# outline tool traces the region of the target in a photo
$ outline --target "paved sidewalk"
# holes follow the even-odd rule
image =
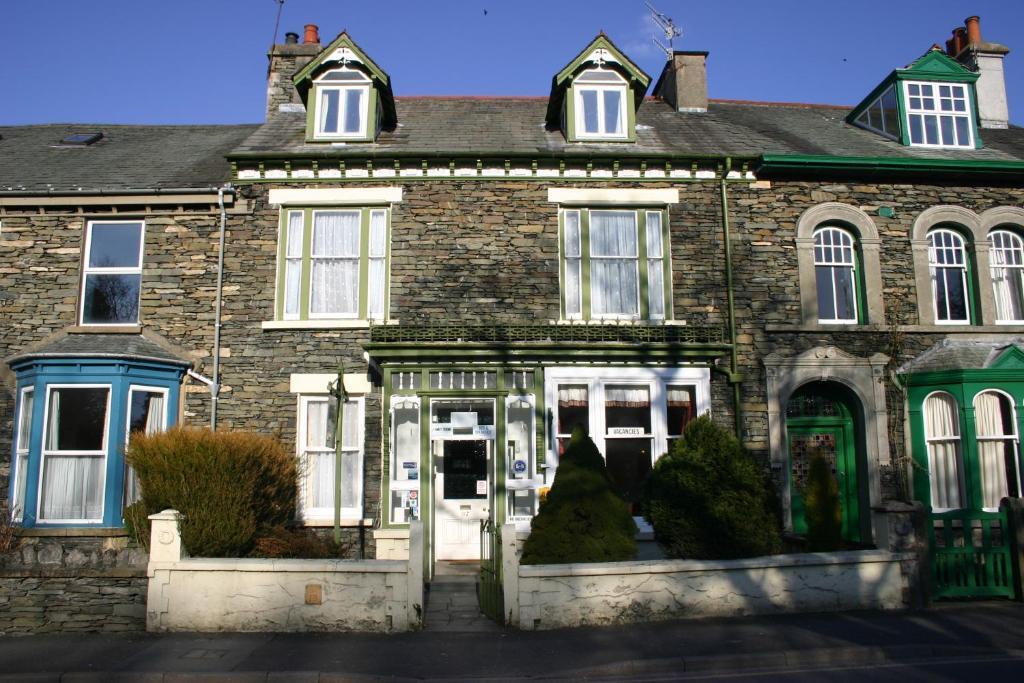
[[[1024,604],[1007,602],[948,604],[927,611],[908,613],[861,612],[727,619],[688,620],[615,627],[533,632],[453,632],[388,635],[350,634],[199,634],[61,635],[0,638],[0,681],[17,680],[46,681],[282,681],[470,679],[550,679],[658,677],[686,672],[786,670],[987,657],[1019,659],[1024,668]]]

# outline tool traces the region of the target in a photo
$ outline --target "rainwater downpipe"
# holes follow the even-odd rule
[[[218,188],[218,205],[220,216],[220,225],[216,290],[212,382],[210,386],[211,398],[210,429],[215,431],[217,427],[217,418],[220,386],[220,361],[222,320],[221,319],[225,248],[226,238],[226,212],[224,200],[225,191],[233,191],[233,186],[229,183]]]
[[[727,302],[727,311],[730,334],[730,373],[729,380],[733,388],[733,395],[736,435],[742,444],[743,436],[743,417],[742,413],[740,384],[738,380],[738,363],[736,326],[733,277],[733,266],[731,244],[731,236],[726,179],[731,169],[732,161],[731,157],[726,157],[720,180],[720,196],[722,211],[723,240],[726,272]]]

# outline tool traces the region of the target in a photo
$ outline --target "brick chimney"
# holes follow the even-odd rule
[[[979,16],[972,16],[965,19],[965,26],[954,29],[953,38],[947,45],[947,53],[969,69],[980,74],[976,83],[979,117],[979,125],[983,128],[1008,128],[1009,118],[1003,64],[1004,57],[1010,50],[1004,45],[984,41],[981,34]]]
[[[706,112],[708,107],[706,68],[706,60],[709,53],[702,51],[675,51],[672,57],[666,64],[655,88],[654,95],[658,96],[671,105],[677,112]]]
[[[302,104],[297,92],[291,81],[293,75],[312,60],[322,49],[317,25],[309,24],[304,27],[304,43],[298,43],[298,34],[291,32],[285,34],[285,43],[274,45],[268,54],[267,99],[266,117],[268,119],[284,105],[293,105],[302,111]]]

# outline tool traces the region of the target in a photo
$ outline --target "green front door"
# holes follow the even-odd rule
[[[844,539],[857,542],[861,540],[855,449],[851,419],[840,415],[835,419],[822,417],[806,418],[792,418],[787,421],[791,474],[791,504],[793,531],[798,534],[806,534],[807,530],[803,498],[803,492],[810,467],[811,456],[819,452],[828,463],[837,482],[841,505],[842,535]]]

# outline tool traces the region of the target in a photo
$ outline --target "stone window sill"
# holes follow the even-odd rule
[[[262,330],[314,329],[369,329],[371,321],[359,319],[317,319],[315,320],[294,320],[264,321],[260,323]],[[371,324],[397,324],[398,321],[389,321],[382,323],[375,321]]]
[[[344,528],[371,527],[374,524],[372,519],[341,519],[340,526]],[[309,528],[318,527],[333,527],[334,523],[333,519],[326,519],[314,518],[301,521],[302,526]]]
[[[70,334],[140,334],[142,331],[142,325],[77,325],[66,328],[66,332]]]
[[[549,324],[558,325],[597,326],[603,325],[610,326],[634,326],[641,327],[684,326],[687,324],[685,320],[648,320],[626,319],[594,319],[590,320],[570,319],[559,319],[557,320],[549,320]]]
[[[34,528],[19,528],[16,533],[22,537],[128,537],[126,529],[120,528],[80,527],[64,528],[32,527]]]

